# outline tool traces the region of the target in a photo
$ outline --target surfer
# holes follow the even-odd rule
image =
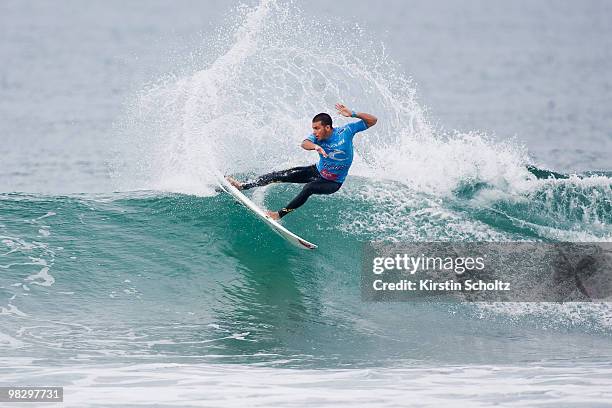
[[[366,130],[377,123],[377,118],[373,115],[366,113],[354,111],[339,103],[334,106],[342,116],[356,118],[360,120],[336,128],[332,127],[332,117],[326,113],[319,113],[312,120],[312,133],[302,142],[301,147],[306,150],[313,150],[317,152],[320,158],[318,164],[309,166],[291,168],[289,169],[265,174],[252,181],[242,183],[231,177],[227,177],[228,181],[239,190],[244,190],[279,182],[294,183],[306,183],[301,192],[285,207],[278,211],[266,211],[267,216],[275,220],[279,219],[303,205],[312,194],[332,194],[339,190],[347,175],[353,160],[353,138],[356,133]]]

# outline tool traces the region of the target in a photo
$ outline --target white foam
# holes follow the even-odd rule
[[[47,237],[51,235],[51,232],[49,231],[49,227],[41,227],[38,231],[39,234],[44,237]]]
[[[3,333],[0,333],[0,345],[7,346],[11,348],[19,348],[24,346],[23,342]],[[2,314],[1,310],[0,314]]]
[[[81,407],[116,405],[133,405],[253,407],[287,406],[298,407],[316,406],[321,407],[353,406],[366,407],[393,407],[417,404],[422,407],[436,407],[448,405],[450,398],[455,406],[488,407],[493,403],[501,406],[532,407],[537,405],[556,406],[605,406],[612,398],[612,369],[608,363],[585,363],[568,365],[544,363],[522,366],[498,366],[484,365],[399,368],[331,369],[296,369],[233,365],[161,363],[147,363],[126,365],[108,364],[88,364],[59,367],[30,366],[26,361],[3,359],[4,380],[9,383],[22,384],[33,378],[64,387],[64,400],[72,405]]]
[[[362,110],[376,112],[381,118],[380,126],[368,133],[378,136],[408,128],[415,132],[425,131],[422,109],[414,102],[414,88],[408,79],[397,73],[395,64],[384,53],[382,45],[370,43],[359,29],[322,24],[319,18],[305,16],[295,5],[265,0],[255,7],[241,9],[238,20],[226,23],[237,27],[227,36],[227,27],[220,28],[219,42],[206,41],[205,49],[194,54],[209,55],[212,51],[223,50],[205,68],[195,65],[190,74],[170,75],[148,86],[136,96],[121,126],[120,158],[113,166],[115,179],[125,186],[186,192],[198,191],[215,182],[210,169],[216,168],[226,173],[259,172],[312,162],[318,157],[299,148],[301,142],[310,131],[310,118],[320,111],[332,111],[335,102],[343,101]],[[330,59],[328,49],[343,49],[342,57]],[[348,121],[333,114],[340,124]],[[182,72],[189,71],[189,67],[179,67]]]
[[[417,193],[402,184],[381,180],[374,183],[367,181],[356,181],[351,185],[342,188],[341,193],[350,203],[344,212],[340,229],[353,235],[372,240],[407,241],[427,241],[462,240],[501,241],[508,240],[511,235],[502,233],[483,223],[469,218],[469,214],[463,214],[445,208],[442,200]]]
[[[55,279],[49,272],[49,267],[44,267],[37,273],[29,276],[24,280],[30,281],[34,284],[42,286],[50,286],[55,283]],[[42,281],[37,281],[40,279]]]
[[[585,325],[589,326],[593,329],[606,331],[612,329],[612,303],[608,302],[591,302],[587,303],[579,302],[560,303],[540,302],[523,302],[519,303],[476,303],[475,306],[487,312],[491,312],[497,315],[512,317],[516,318],[528,316],[541,317],[542,319],[538,320],[538,324],[547,327],[564,327],[580,325]],[[484,314],[481,318],[487,318]]]
[[[28,315],[20,310],[14,305],[10,304],[8,304],[6,308],[4,307],[0,307],[0,315],[13,315],[21,317],[27,317]]]

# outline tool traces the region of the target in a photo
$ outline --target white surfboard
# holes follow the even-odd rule
[[[317,245],[307,241],[290,231],[276,221],[268,217],[263,210],[259,207],[239,190],[228,182],[226,178],[219,174],[218,176],[221,187],[238,201],[256,214],[260,218],[274,231],[295,246],[304,249],[316,249]]]

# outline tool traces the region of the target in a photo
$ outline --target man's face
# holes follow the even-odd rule
[[[323,126],[322,122],[318,121],[319,122],[314,122],[312,123],[312,127],[313,133],[317,139],[317,140],[321,140],[325,139],[331,134],[332,130],[331,131],[331,126],[327,125]]]

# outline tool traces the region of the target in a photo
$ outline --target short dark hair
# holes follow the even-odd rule
[[[326,125],[332,126],[332,119],[330,115],[326,113],[320,113],[315,116],[312,120],[313,123],[317,122],[321,122],[323,126],[328,126]]]

